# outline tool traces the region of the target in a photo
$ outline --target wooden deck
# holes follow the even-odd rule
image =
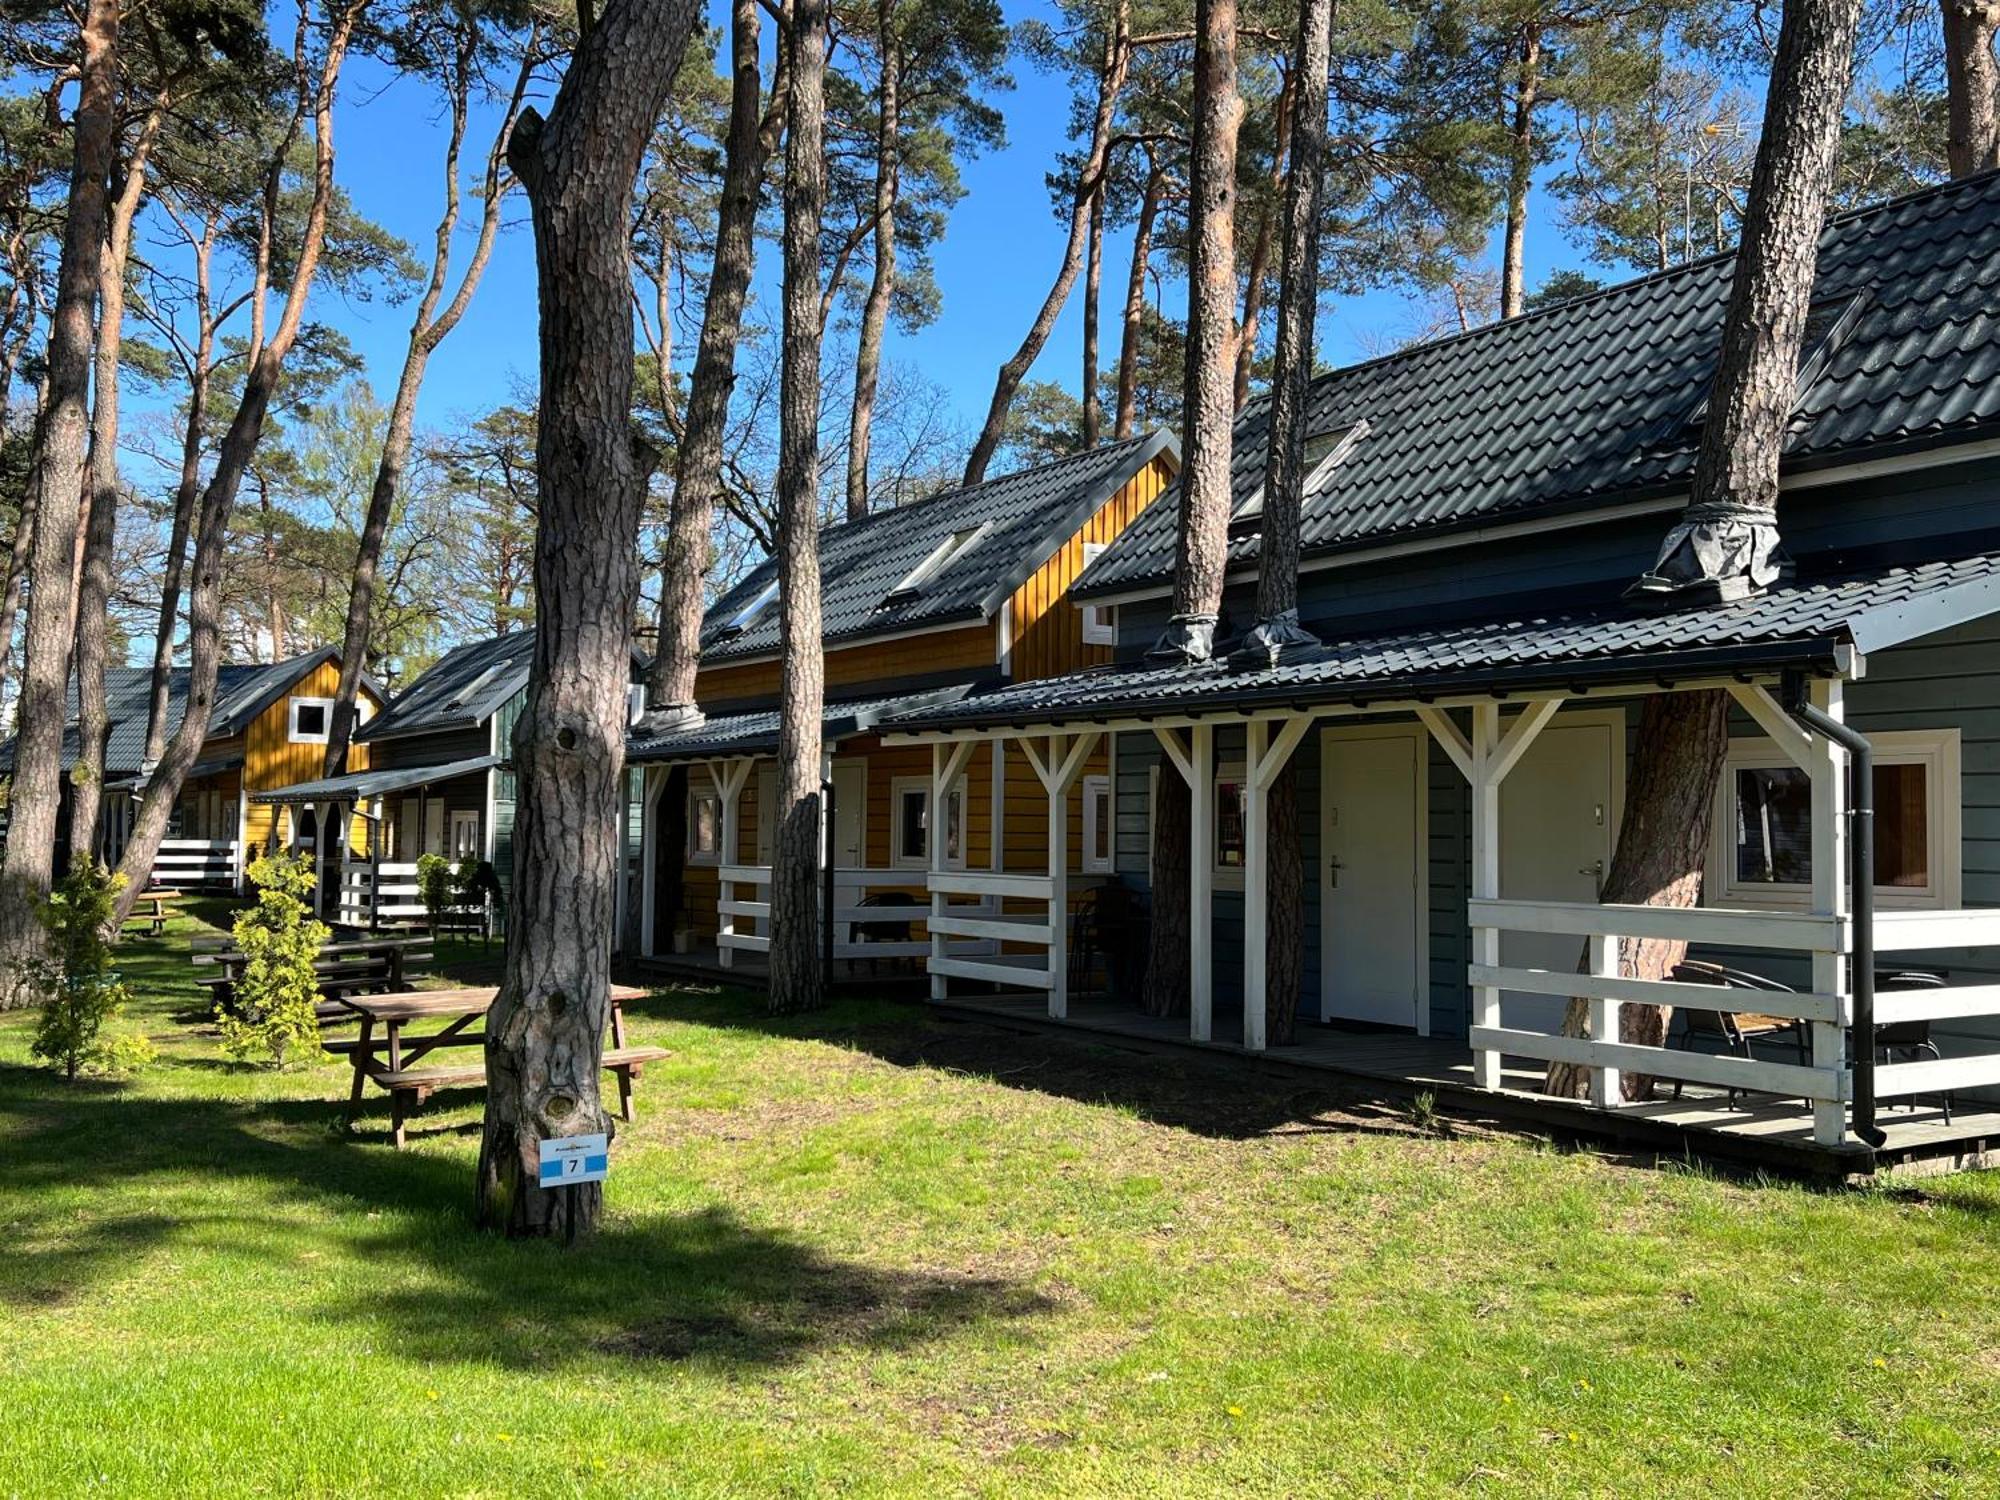
[[[1217,1013],[1215,1041],[1200,1044],[1188,1038],[1186,1018],[1156,1019],[1099,998],[1071,999],[1067,1021],[1050,1021],[1042,996],[956,996],[938,1008],[1037,1027],[1090,1032],[1153,1045],[1226,1053],[1258,1068],[1336,1074],[1369,1081],[1403,1097],[1431,1091],[1441,1105],[1453,1110],[1681,1158],[1689,1156],[1819,1178],[1858,1177],[1888,1171],[1907,1174],[2000,1167],[2000,1111],[1972,1100],[1956,1100],[1949,1125],[1937,1100],[1898,1101],[1877,1115],[1889,1141],[1877,1151],[1855,1141],[1834,1149],[1813,1143],[1810,1112],[1800,1101],[1745,1097],[1732,1107],[1723,1091],[1689,1085],[1683,1098],[1627,1105],[1609,1112],[1539,1094],[1541,1067],[1508,1058],[1500,1091],[1479,1090],[1473,1083],[1471,1050],[1459,1041],[1313,1024],[1301,1025],[1299,1043],[1254,1054],[1241,1047],[1239,1019]]]

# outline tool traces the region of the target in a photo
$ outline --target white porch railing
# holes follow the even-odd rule
[[[1881,1100],[2000,1087],[2000,984],[1980,983],[1926,989],[1877,991],[1874,1016],[1877,1024],[1988,1021],[1988,1052],[1878,1065],[1875,1071],[1875,1094]],[[1878,968],[1894,969],[1894,955],[1917,953],[1927,955],[1914,966],[1951,968],[1958,955],[1985,951],[2000,957],[2000,909],[1934,912],[1916,911],[1877,912],[1874,929]],[[1980,966],[1984,969],[1996,967],[1990,955]],[[1943,958],[1941,964],[1927,961],[1931,954]]]
[[[342,872],[337,918],[343,925],[361,926],[426,920],[428,913],[421,899],[416,863],[384,861],[376,864],[348,864]]]
[[[1622,1072],[1807,1100],[1830,1114],[1817,1127],[1839,1139],[1839,1114],[1850,1092],[1843,1028],[1849,1020],[1849,997],[1835,992],[1755,992],[1757,1012],[1805,1022],[1811,1039],[1809,1063],[1786,1063],[1627,1042],[1620,1038],[1620,1008],[1626,1003],[1721,1008],[1729,993],[1714,986],[1625,977],[1618,973],[1619,938],[1683,939],[1698,944],[1843,955],[1850,945],[1851,927],[1846,918],[1801,913],[1476,899],[1467,904],[1476,950],[1496,951],[1504,933],[1564,934],[1586,940],[1583,973],[1476,963],[1468,967],[1475,1023],[1469,1032],[1478,1071],[1496,1075],[1502,1054],[1588,1068],[1591,1104],[1608,1110],[1622,1104]],[[1500,1024],[1502,991],[1555,998],[1579,998],[1588,1002],[1588,1036],[1576,1037]]]
[[[238,844],[236,840],[169,838],[162,840],[153,862],[150,880],[153,885],[178,889],[209,888],[233,888],[236,883],[238,867]]]
[[[835,903],[833,956],[837,959],[923,958],[933,954],[931,916],[925,901],[927,884],[938,878],[920,870],[844,868],[834,870]],[[770,867],[759,865],[724,865],[719,867],[718,950],[725,965],[734,952],[768,952],[770,941]],[[871,897],[891,894],[907,896],[910,904],[866,904]],[[989,950],[993,944],[986,942],[952,945],[955,952],[966,954]],[[909,935],[902,938],[867,935],[869,928],[878,931],[903,926]]]
[[[1064,893],[1051,876],[997,872],[933,871],[928,875],[930,952],[927,968],[934,980],[957,978],[979,980],[1011,987],[1054,991],[1065,979],[1060,966],[1067,961],[1061,939],[1067,918]],[[1009,901],[1040,908],[1024,912],[1006,910]],[[981,947],[971,948],[948,941],[953,938],[975,940]]]

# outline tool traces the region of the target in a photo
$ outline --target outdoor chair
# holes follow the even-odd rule
[[[1146,949],[1148,916],[1143,899],[1117,877],[1086,893],[1071,919],[1069,988],[1072,994],[1084,993],[1101,959],[1109,992],[1116,999],[1136,992],[1134,962],[1142,966]]]
[[[1925,1058],[1941,1060],[1942,1054],[1931,1034],[1931,1024],[1927,1019],[1877,1024],[1874,1034],[1877,1063],[1888,1064],[1900,1060],[1913,1061]],[[1944,975],[1917,969],[1891,972],[1877,972],[1876,993],[1940,988],[1944,986]],[[1947,1092],[1939,1096],[1945,1124],[1950,1125],[1952,1117],[1952,1096]],[[1916,1096],[1911,1096],[1909,1102],[1912,1109],[1916,1108]]]
[[[1754,1047],[1760,1043],[1788,1046],[1801,1066],[1810,1062],[1808,1036],[1804,1022],[1737,1009],[1679,1006],[1675,1013],[1683,1024],[1677,1036],[1669,1038],[1669,1045],[1695,1051],[1699,1040],[1719,1045],[1723,1052],[1749,1060],[1755,1056]],[[1674,981],[1756,993],[1796,993],[1789,987],[1757,974],[1707,962],[1691,961],[1677,965],[1670,976]],[[1732,1109],[1741,1090],[1731,1087],[1726,1095]],[[1684,1082],[1675,1079],[1674,1097],[1681,1098]]]
[[[856,943],[906,943],[912,940],[913,924],[909,919],[858,922],[851,927]],[[857,905],[869,908],[917,908],[921,903],[907,892],[889,891],[865,896]],[[875,973],[879,961],[871,957],[869,961],[871,974]],[[913,966],[915,960],[906,960]]]

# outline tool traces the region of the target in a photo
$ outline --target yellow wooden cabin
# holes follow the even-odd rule
[[[311,779],[322,772],[340,671],[339,652],[330,647],[278,663],[222,666],[203,753],[186,780],[152,873],[152,883],[174,887],[241,890],[246,867],[259,851],[275,847],[319,847],[313,812],[258,803],[253,794]],[[107,747],[106,791],[96,845],[111,860],[122,852],[140,797],[151,675],[150,668],[120,668],[107,674],[113,725]],[[169,729],[178,728],[187,685],[187,669],[179,668],[170,687]],[[364,721],[381,708],[381,691],[364,677],[360,698]],[[350,750],[350,765],[365,767],[369,749],[363,743]],[[75,729],[72,723],[65,759],[73,755]]]
[[[924,916],[933,862],[975,884],[1019,870],[1047,871],[1052,807],[1035,766],[1001,748],[968,757],[939,800],[929,748],[884,745],[880,731],[896,714],[1005,684],[1070,673],[1111,662],[1117,624],[1112,609],[1079,607],[1069,590],[1087,563],[1166,490],[1179,470],[1179,449],[1170,433],[1157,432],[824,529],[820,535],[825,691],[823,782],[832,801],[836,975],[931,954]],[[705,621],[697,695],[704,722],[668,727],[649,714],[628,739],[628,760],[641,779],[642,845],[637,938],[643,955],[756,971],[766,948],[779,679],[776,563],[768,560],[717,601]],[[1078,901],[1111,875],[1110,746],[1077,769],[1063,828]],[[954,944],[976,955],[1011,947],[995,937]],[[1012,906],[996,888],[983,902],[996,918]]]

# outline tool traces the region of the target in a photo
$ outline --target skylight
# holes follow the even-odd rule
[[[1801,398],[1819,378],[1857,320],[1864,299],[1859,293],[1815,300],[1808,307],[1800,346],[1793,400]],[[1709,411],[1712,390],[1706,385],[1684,425],[1697,428],[1704,423]]]
[[[978,542],[988,528],[983,525],[957,531],[941,543],[884,598],[883,605],[899,602],[919,594],[924,587]]]
[[[1304,479],[1301,489],[1302,502],[1311,498],[1317,489],[1345,460],[1369,430],[1367,421],[1363,420],[1308,435],[1304,447]],[[1230,529],[1232,535],[1243,535],[1260,528],[1265,496],[1265,486],[1261,485],[1232,515]]]
[[[775,573],[773,578],[754,596],[726,622],[719,634],[723,639],[743,633],[758,621],[777,598],[779,586]]]

